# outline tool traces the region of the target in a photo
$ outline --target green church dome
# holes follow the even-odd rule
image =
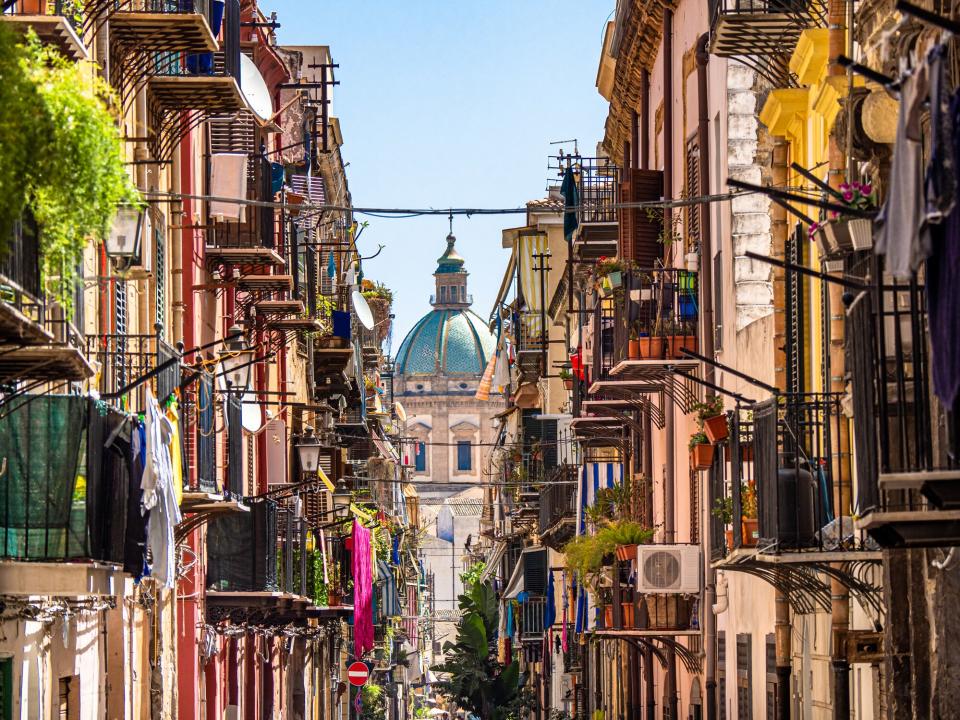
[[[419,320],[402,342],[396,356],[395,372],[400,375],[412,375],[431,376],[440,374],[453,375],[481,376],[495,349],[495,339],[482,319],[470,309],[472,299],[466,292],[467,273],[464,260],[455,249],[456,238],[451,232],[446,239],[446,251],[438,260],[438,267],[434,274],[437,294],[430,298],[434,309]]]
[[[467,308],[436,308],[419,320],[404,339],[396,356],[396,372],[401,375],[481,375],[495,348],[495,339],[480,317]]]

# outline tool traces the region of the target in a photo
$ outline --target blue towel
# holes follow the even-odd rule
[[[544,629],[552,627],[556,618],[554,575],[552,571],[548,571],[548,581],[546,597],[546,602],[544,614]]]
[[[347,311],[333,311],[333,336],[350,339],[351,335],[350,320],[350,313]]]
[[[513,602],[508,600],[506,604],[507,606],[507,612],[505,633],[507,638],[511,638],[514,633]]]

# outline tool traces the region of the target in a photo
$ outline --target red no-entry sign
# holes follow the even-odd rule
[[[364,662],[356,661],[349,666],[347,672],[348,681],[349,681],[351,685],[358,687],[365,685],[369,677],[369,668]]]

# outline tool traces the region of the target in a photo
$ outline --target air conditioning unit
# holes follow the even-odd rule
[[[649,594],[670,594],[674,593],[691,594],[700,594],[702,573],[700,547],[696,545],[638,545],[638,556],[637,588],[639,592]]]

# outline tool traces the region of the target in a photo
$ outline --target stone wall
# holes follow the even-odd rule
[[[738,332],[755,322],[773,313],[773,288],[770,265],[745,257],[747,250],[769,256],[771,249],[771,202],[765,195],[753,194],[731,199],[731,232],[733,241],[736,326]],[[757,119],[760,90],[756,71],[730,59],[727,72],[727,136],[728,177],[760,185],[769,166],[769,140]]]

